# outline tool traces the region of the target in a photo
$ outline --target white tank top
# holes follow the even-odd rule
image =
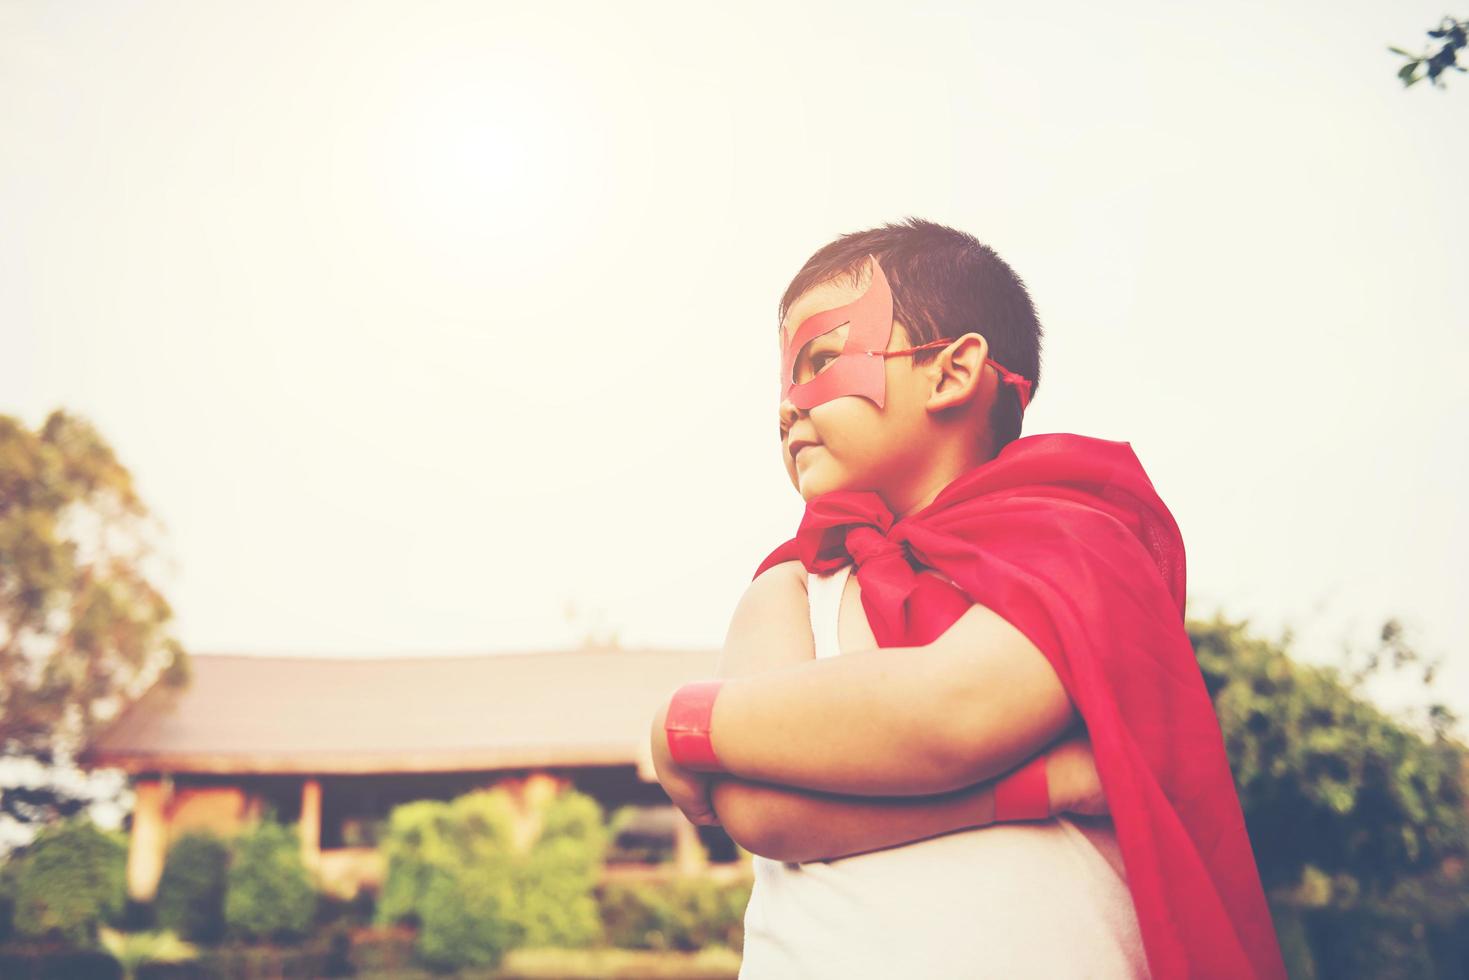
[[[741,980],[812,978],[1139,978],[1149,974],[1111,822],[1087,818],[1085,827],[1064,817],[1042,822],[999,824],[959,831],[891,848],[824,861],[795,864],[754,856],[754,886],[746,914]],[[816,657],[839,655],[836,623],[850,566],[833,573],[807,576]]]

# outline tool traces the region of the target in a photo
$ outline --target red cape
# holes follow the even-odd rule
[[[1025,634],[1046,655],[1086,724],[1119,842],[1153,977],[1282,978],[1286,975],[1227,759],[1219,725],[1184,626],[1185,554],[1179,529],[1128,444],[1063,433],[1015,439],[997,457],[955,478],[929,506],[897,521],[875,493],[839,491],[810,500],[798,534],[767,557],[756,573],[785,560],[800,559],[808,570],[829,571],[854,562],[865,609],[880,647],[925,645],[940,634],[973,602],[987,606]],[[921,571],[933,569],[954,583]]]

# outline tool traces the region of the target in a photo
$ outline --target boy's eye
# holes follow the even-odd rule
[[[849,324],[842,324],[832,330],[817,336],[803,346],[793,362],[791,382],[797,384],[807,383],[818,375],[839,357],[845,345]]]

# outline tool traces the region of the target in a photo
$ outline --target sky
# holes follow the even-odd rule
[[[1188,550],[1190,614],[1241,617],[1315,663],[1369,646],[1386,618],[1399,617],[1421,653],[1444,660],[1437,691],[1469,716],[1469,397],[1465,397],[1469,75],[1403,90],[1390,44],[1417,50],[1444,12],[1437,3],[1019,4],[496,4],[492,3],[0,3],[0,411],[37,425],[58,406],[88,417],[116,449],[161,525],[159,579],[191,652],[360,655],[548,649],[614,633],[623,645],[714,648],[759,560],[793,532],[803,507],[778,457],[776,301],[808,254],[839,234],[917,215],[954,226],[991,245],[1025,279],[1045,327],[1044,367],[1025,433],[1068,431],[1130,443],[1180,524]]]

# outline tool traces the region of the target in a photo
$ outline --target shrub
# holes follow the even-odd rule
[[[394,809],[383,845],[388,870],[377,912],[378,923],[415,922],[420,926],[417,950],[423,960],[437,967],[494,966],[515,945],[586,946],[602,940],[602,926],[593,894],[607,844],[602,812],[595,799],[571,790],[553,797],[535,817],[541,826],[534,842],[518,841],[516,803],[504,789],[469,792],[449,803],[420,801]]]
[[[418,913],[436,868],[454,865],[457,859],[453,838],[451,811],[447,804],[433,800],[422,800],[396,806],[391,812],[381,849],[384,855],[386,870],[375,914],[376,923],[384,925],[400,922],[419,924]]]
[[[236,838],[226,879],[225,920],[229,931],[242,937],[283,939],[303,936],[309,931],[315,912],[316,893],[300,857],[298,838],[292,830],[271,820],[261,820]]]
[[[504,790],[470,793],[451,802],[418,801],[395,808],[390,817],[386,842],[387,872],[377,914],[380,922],[411,921],[419,926],[415,950],[423,961],[440,969],[474,966],[494,967],[519,937],[512,914],[515,903],[511,860],[514,832],[513,804]]]
[[[259,944],[239,945],[228,943],[204,951],[194,964],[179,964],[168,970],[151,974],[158,980],[219,980],[224,977],[234,980],[317,980],[330,974],[327,968],[331,953],[326,944],[314,941],[292,947]],[[197,972],[181,969],[188,966],[198,967]],[[151,963],[148,969],[156,969]]]
[[[44,827],[22,856],[12,859],[11,882],[15,931],[24,936],[57,938],[75,946],[90,947],[96,944],[98,925],[117,922],[125,905],[125,877],[127,846],[123,834],[103,831],[83,815]]]
[[[611,883],[602,889],[601,913],[609,943],[624,948],[667,950],[697,950],[716,944],[737,950],[743,948],[743,920],[751,889],[749,881],[722,883],[700,878],[689,878],[663,883]]]
[[[595,894],[608,840],[601,809],[593,798],[577,792],[564,792],[550,802],[543,813],[541,833],[524,860],[517,863],[516,890],[519,900],[516,917],[523,930],[524,946],[578,948],[592,945],[603,940],[603,931]]]
[[[392,976],[407,973],[413,968],[414,960],[413,948],[416,938],[414,930],[398,928],[372,928],[356,932],[352,937],[350,954],[353,965],[361,973],[369,976],[384,975]]]
[[[421,925],[416,948],[424,962],[437,969],[498,966],[505,953],[520,941],[521,932],[511,915],[515,903],[514,884],[508,868],[501,862],[466,865],[452,869],[439,869],[431,878],[420,908]]]
[[[181,940],[174,932],[167,930],[152,932],[124,932],[103,927],[99,930],[102,947],[121,965],[128,980],[136,980],[139,969],[145,964],[152,962],[163,963],[178,963],[194,959],[198,951],[194,946]]]
[[[0,863],[0,944],[9,939],[13,932],[15,873],[19,861],[12,858]]]
[[[1363,889],[1352,876],[1344,874],[1331,878],[1313,872],[1314,890],[1291,894],[1318,977],[1345,980],[1367,980],[1371,978],[1441,978],[1469,976],[1469,883],[1461,869],[1452,866],[1429,874],[1402,879],[1385,894]],[[1287,935],[1282,931],[1282,947]]]
[[[316,917],[314,931],[319,931],[324,927],[338,927],[359,928],[371,925],[374,921],[375,896],[372,889],[362,886],[350,900],[328,893],[318,893]]]
[[[43,948],[8,948],[0,952],[0,976],[7,980],[123,980],[122,965],[101,949],[69,949],[43,946]]]
[[[1294,662],[1285,645],[1252,636],[1245,625],[1216,617],[1213,622],[1189,621],[1189,632],[1220,723],[1261,876],[1267,889],[1295,886],[1309,865],[1329,875],[1347,872],[1371,890],[1389,889],[1397,880],[1429,871],[1448,859],[1464,859],[1469,838],[1469,798],[1464,781],[1465,747],[1441,735],[1429,739],[1373,704],[1339,670]],[[1385,642],[1397,635],[1385,628]]]
[[[157,922],[162,929],[174,931],[184,939],[215,944],[223,938],[225,931],[224,907],[230,852],[228,843],[216,835],[205,832],[192,832],[182,836],[170,847],[159,884],[156,902]]]

